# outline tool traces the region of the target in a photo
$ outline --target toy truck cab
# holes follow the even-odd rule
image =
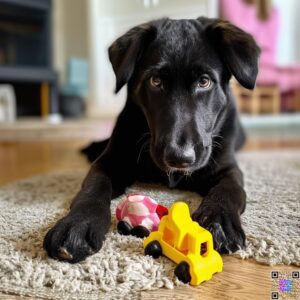
[[[175,270],[175,275],[182,281],[186,283],[188,282],[192,285],[197,285],[204,281],[211,279],[214,273],[222,271],[223,263],[221,257],[218,252],[213,249],[213,241],[211,233],[202,227],[191,219],[188,206],[183,202],[177,202],[172,205],[168,215],[163,217],[157,231],[152,232],[148,238],[144,240],[145,253],[155,258],[163,254],[178,264]]]

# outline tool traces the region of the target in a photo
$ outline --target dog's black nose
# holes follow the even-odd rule
[[[166,163],[169,167],[181,169],[184,169],[190,167],[195,161],[195,152],[192,148],[188,148],[181,152],[178,148],[175,152],[173,148],[173,150],[169,151],[168,152],[165,159]]]

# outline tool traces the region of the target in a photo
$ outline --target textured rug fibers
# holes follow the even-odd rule
[[[155,289],[162,287],[171,288],[181,283],[173,276],[174,264],[164,257],[154,260],[143,255],[142,241],[133,237],[127,237],[117,234],[115,218],[102,250],[81,263],[73,265],[48,258],[42,248],[43,237],[48,229],[67,212],[71,200],[78,189],[86,171],[64,171],[35,177],[16,182],[0,188],[0,291],[56,299],[138,299],[141,291]],[[242,217],[242,221],[247,237],[247,248],[233,255],[242,258],[253,258],[259,262],[267,264],[293,264],[300,267],[300,153],[291,152],[253,152],[239,154],[238,158],[245,175],[245,183],[248,196],[246,211]],[[200,198],[195,194],[152,185],[134,185],[129,191],[141,191],[148,194],[161,203],[168,206],[174,201],[184,198],[190,206],[192,212],[199,204]],[[122,198],[118,198],[113,204],[113,212],[117,202]]]

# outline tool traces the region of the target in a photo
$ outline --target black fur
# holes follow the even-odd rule
[[[91,146],[83,151],[93,163],[80,191],[74,199],[69,214],[55,225],[45,237],[44,246],[50,257],[77,262],[100,249],[110,224],[110,203],[112,198],[124,192],[125,188],[137,180],[142,181],[163,183],[168,186],[197,192],[204,197],[199,209],[193,214],[193,218],[213,233],[216,249],[222,252],[234,252],[245,244],[245,235],[241,226],[240,215],[244,210],[246,197],[243,187],[243,176],[237,165],[235,158],[235,150],[241,147],[245,139],[237,114],[235,105],[229,86],[229,81],[232,75],[246,88],[253,88],[255,84],[259,51],[251,36],[227,22],[215,19],[200,18],[196,20],[179,20],[161,19],[135,27],[115,41],[109,49],[109,57],[116,75],[116,92],[127,83],[128,95],[125,107],[119,116],[110,139]]]

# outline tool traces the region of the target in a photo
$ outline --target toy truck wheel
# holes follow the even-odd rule
[[[145,255],[149,255],[153,257],[153,258],[157,258],[162,255],[162,249],[160,243],[157,241],[151,241],[145,248]]]
[[[176,267],[174,272],[178,279],[184,283],[189,283],[191,280],[191,276],[189,270],[189,264],[187,262],[183,261],[182,260]]]
[[[125,221],[119,221],[117,225],[117,229],[118,233],[119,233],[123,235],[129,235],[131,234],[132,226],[128,223]]]
[[[131,235],[135,236],[139,238],[143,238],[149,236],[150,232],[146,227],[140,225],[135,227],[131,230]]]

